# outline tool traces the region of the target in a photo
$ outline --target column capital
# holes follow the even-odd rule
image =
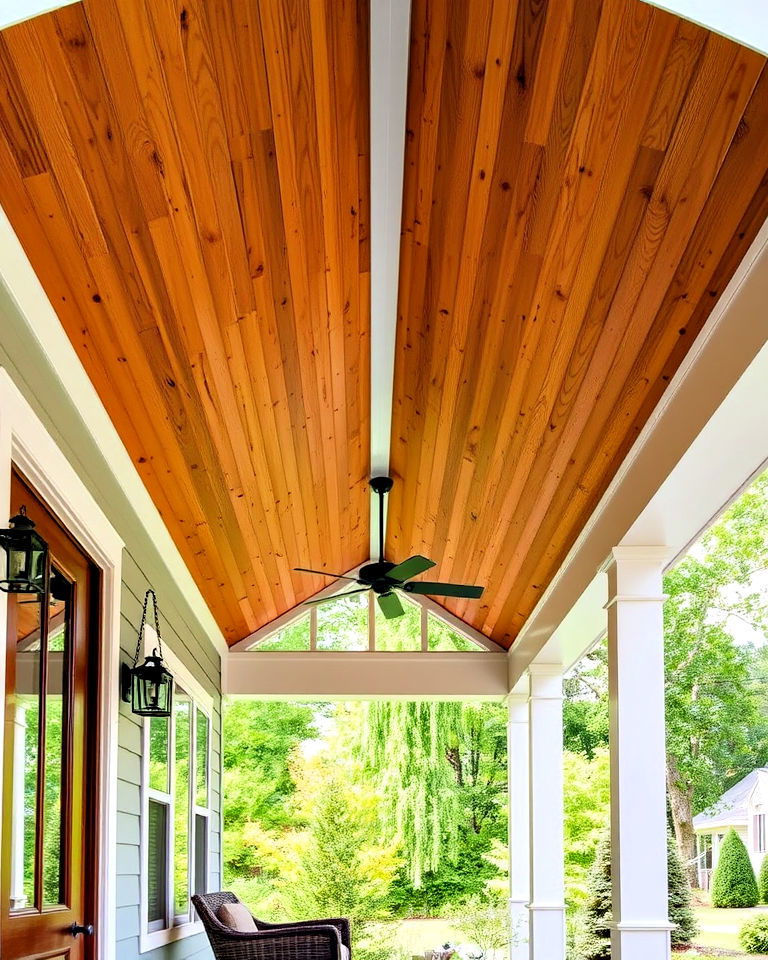
[[[563,668],[561,664],[532,662],[528,668],[528,673],[530,684],[528,701],[562,699],[563,694],[562,689]]]
[[[659,565],[663,566],[673,558],[674,552],[672,548],[664,545],[618,545],[612,548],[611,553],[601,566],[600,571],[607,571],[616,564],[631,563],[641,563],[651,565]]]

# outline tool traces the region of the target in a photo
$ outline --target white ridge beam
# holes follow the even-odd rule
[[[370,85],[371,293],[371,416],[370,421],[371,455],[370,464],[372,476],[389,474],[389,467],[398,295],[399,261],[402,207],[410,22],[410,0],[373,0],[370,11]],[[378,557],[378,498],[372,494],[370,520],[371,557]]]

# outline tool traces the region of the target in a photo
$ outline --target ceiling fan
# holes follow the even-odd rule
[[[306,606],[326,603],[372,590],[377,596],[377,602],[386,619],[393,619],[403,615],[405,611],[396,591],[425,595],[475,599],[481,596],[484,588],[472,585],[421,581],[412,582],[412,578],[435,566],[435,562],[423,556],[415,555],[398,564],[393,563],[384,559],[384,499],[394,485],[391,477],[374,477],[369,482],[372,489],[379,497],[379,560],[362,566],[355,577],[298,567],[293,570],[341,579],[346,579],[359,584],[360,588],[318,599],[305,601]]]

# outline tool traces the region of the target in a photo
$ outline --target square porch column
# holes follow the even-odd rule
[[[565,960],[563,800],[563,747],[562,668],[560,664],[534,663],[529,666],[529,751],[530,857],[531,899],[529,907],[530,959],[535,960]]]
[[[527,681],[523,689],[512,693],[508,699],[508,790],[509,818],[508,822],[510,895],[509,904],[509,915],[511,939],[510,960],[529,960],[529,922],[528,909],[530,897],[529,782],[529,734]]]
[[[669,553],[662,547],[622,546],[614,549],[607,568],[609,586],[608,613],[608,651],[609,669],[612,887],[613,920],[611,936],[612,960],[669,960],[671,927],[668,916],[663,613],[662,573]]]

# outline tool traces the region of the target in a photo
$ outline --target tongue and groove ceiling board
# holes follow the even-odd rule
[[[290,572],[299,563],[344,572],[367,558],[370,384],[368,18],[367,0],[90,0],[0,32],[0,202],[227,640],[239,640],[320,589],[326,581]],[[499,643],[510,644],[553,576],[683,358],[768,212],[768,76],[761,56],[636,0],[413,0],[391,463],[396,480],[389,511],[387,555],[396,560],[418,551],[438,561],[434,578],[485,584],[483,600],[445,605]]]
[[[293,565],[326,563],[329,569],[348,570],[368,557],[369,369],[368,0],[295,0],[289,3],[216,0],[91,0],[0,32],[0,201],[131,456],[228,641],[237,641],[320,589],[328,581],[290,572]]]
[[[396,482],[390,503],[387,553],[396,558],[419,552],[438,560],[434,578],[486,585],[481,601],[446,601],[449,610],[507,647],[513,641],[592,512],[768,213],[768,80],[762,56],[636,0],[413,0],[391,463]]]

